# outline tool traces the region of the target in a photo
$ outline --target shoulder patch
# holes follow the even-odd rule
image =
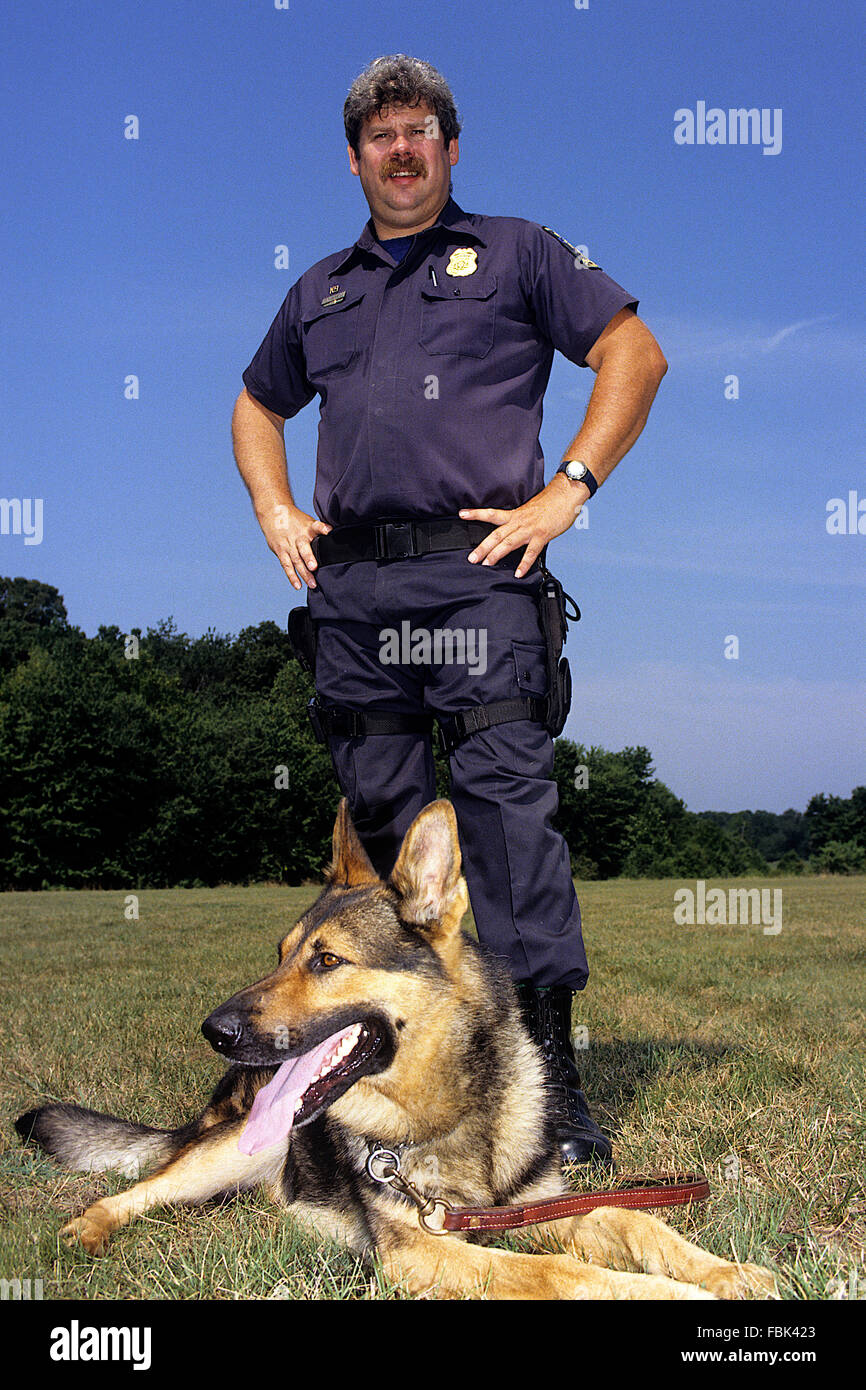
[[[543,225],[542,229],[552,236],[566,248],[573,257],[576,268],[581,269],[591,269],[589,268],[602,269],[599,265],[590,259],[586,255],[557,232],[549,227]]]

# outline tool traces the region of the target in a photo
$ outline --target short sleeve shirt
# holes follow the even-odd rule
[[[543,402],[555,349],[580,367],[606,325],[624,307],[637,308],[636,299],[556,233],[524,219],[467,214],[450,198],[434,225],[419,233],[399,265],[376,237],[371,219],[355,245],[319,261],[293,285],[243,377],[248,392],[276,415],[290,419],[318,394],[320,413],[314,505],[319,518],[334,526],[405,516],[452,516],[465,507],[515,508],[544,487],[544,462],[539,439]]]

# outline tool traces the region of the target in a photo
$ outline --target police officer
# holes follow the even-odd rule
[[[264,535],[296,590],[305,584],[316,635],[315,677],[321,725],[359,834],[378,872],[387,877],[409,824],[435,794],[431,731],[434,716],[445,732],[466,877],[479,938],[511,966],[529,1027],[544,1049],[563,1162],[611,1161],[611,1145],[589,1114],[571,1046],[572,994],[585,986],[588,972],[567,846],[550,824],[557,807],[552,740],[544,715],[551,677],[538,603],[546,545],[565,531],[640,433],[667,364],[652,334],[634,313],[638,301],[556,233],[524,219],[466,214],[449,195],[460,129],[452,95],[438,71],[419,60],[398,55],[376,60],[352,85],[343,110],[351,172],[359,178],[372,216],[355,244],[319,261],[293,285],[247,370],[232,422],[236,458]],[[585,419],[547,486],[539,436],[543,399],[555,349],[596,376]],[[289,485],[282,427],[318,394],[320,418],[313,517],[297,505]]]

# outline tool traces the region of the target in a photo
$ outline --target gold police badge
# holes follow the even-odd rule
[[[462,247],[453,251],[446,267],[446,273],[450,276],[462,277],[474,274],[477,269],[477,253],[474,248]]]

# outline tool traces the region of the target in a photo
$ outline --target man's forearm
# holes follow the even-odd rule
[[[667,369],[667,364],[655,340],[638,320],[632,319],[620,344],[612,338],[607,349],[600,354],[595,381],[583,424],[562,458],[580,460],[586,464],[598,483],[603,481],[633,445],[643,429],[660,383]]]
[[[285,419],[267,410],[244,390],[236,401],[232,422],[233,445],[238,468],[251,496],[256,516],[269,546],[277,557],[294,588],[301,589],[302,582],[316,588],[313,574],[317,566],[312,544],[316,537],[330,531],[330,526],[299,509],[293,499],[289,482],[283,431]]]
[[[295,506],[288,477],[283,430],[284,420],[263,407],[244,390],[237,399],[232,420],[232,437],[236,463],[249,492],[257,516],[260,521],[273,518],[277,508]]]

